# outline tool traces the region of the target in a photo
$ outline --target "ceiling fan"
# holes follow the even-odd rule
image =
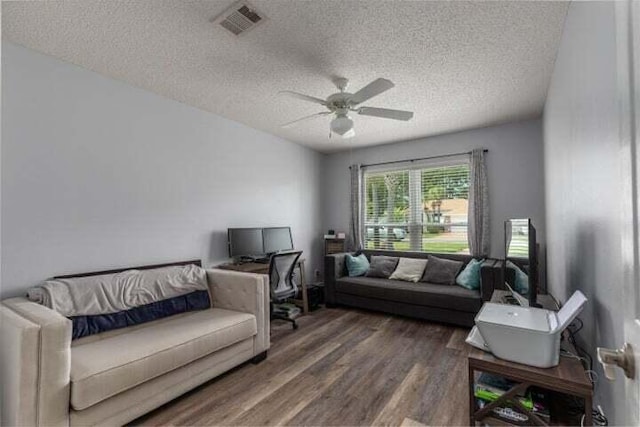
[[[331,95],[324,100],[319,98],[291,91],[283,91],[279,93],[321,105],[329,110],[307,116],[282,125],[282,127],[288,127],[297,123],[322,116],[335,115],[330,125],[330,131],[339,135],[344,138],[349,138],[355,135],[353,120],[349,116],[350,111],[361,115],[407,121],[413,117],[414,112],[382,108],[358,106],[362,103],[394,87],[392,81],[382,78],[378,78],[355,93],[345,92],[349,81],[345,78],[338,78],[333,81],[340,91]]]

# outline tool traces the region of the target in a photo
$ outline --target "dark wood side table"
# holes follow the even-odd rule
[[[563,393],[584,399],[585,405],[585,411],[584,426],[592,426],[592,405],[593,393],[591,383],[580,361],[574,358],[562,357],[558,366],[551,368],[537,368],[503,360],[476,348],[468,357],[469,372],[470,426],[482,421],[490,424],[492,420],[502,423],[506,421],[496,416],[492,411],[495,407],[500,406],[519,392],[531,386]],[[519,383],[495,401],[478,410],[476,408],[476,400],[474,394],[475,372],[485,372],[501,376]],[[516,399],[511,399],[511,405],[528,416],[533,425],[547,425],[544,421],[523,407]]]
[[[592,385],[580,360],[568,357],[560,357],[558,366],[551,368],[538,368],[500,359],[487,352],[474,348],[468,356],[469,382],[469,402],[470,426],[478,422],[484,422],[502,425],[506,424],[519,425],[519,424],[499,417],[492,412],[494,408],[505,404],[508,399],[511,406],[529,416],[530,423],[534,425],[547,425],[543,420],[523,407],[517,399],[510,399],[521,391],[531,386],[575,396],[584,400],[585,405],[584,426],[592,426],[592,406],[593,392]],[[477,409],[474,388],[476,377],[476,372],[485,372],[504,377],[519,384],[510,389],[497,400],[488,404],[483,409]],[[554,299],[547,296],[537,300],[550,309],[558,309],[550,306]],[[503,291],[496,291],[492,301],[500,299]],[[575,348],[571,351],[575,354]]]

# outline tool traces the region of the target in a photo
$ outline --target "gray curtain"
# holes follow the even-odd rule
[[[347,249],[350,251],[356,251],[362,249],[362,240],[361,217],[360,205],[361,201],[361,168],[359,164],[350,165],[350,221],[349,232],[347,238]]]
[[[474,149],[471,154],[469,199],[468,210],[468,242],[471,255],[475,257],[488,257],[490,248],[489,219],[489,202],[486,167],[485,158],[483,149]]]

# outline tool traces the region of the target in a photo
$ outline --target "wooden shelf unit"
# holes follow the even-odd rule
[[[326,236],[324,240],[325,244],[325,255],[328,255],[336,253],[342,253],[346,251],[345,244],[345,238],[326,238]]]
[[[513,425],[549,425],[522,407],[518,407],[517,403],[507,405],[529,416],[529,422],[520,424],[497,416],[491,411],[493,407],[505,404],[507,400],[518,392],[513,390],[517,387],[527,388],[533,386],[540,388],[578,397],[585,401],[585,413],[584,426],[592,426],[592,416],[591,411],[593,394],[592,385],[581,363],[578,359],[567,357],[561,357],[558,366],[551,368],[539,368],[507,361],[497,358],[491,354],[475,348],[468,357],[470,405],[470,424],[474,426],[476,422],[487,422],[491,418]],[[489,404],[481,409],[477,409],[474,388],[476,377],[476,372],[485,372],[504,377],[519,384],[495,401],[496,405]],[[551,425],[556,425],[558,414],[552,414]],[[513,391],[513,395],[508,393]]]
[[[540,368],[499,359],[490,353],[474,348],[469,354],[468,359],[469,379],[470,425],[474,425],[478,422],[494,425],[548,425],[546,422],[519,405],[517,401],[507,403],[510,407],[529,416],[529,421],[525,423],[520,423],[503,418],[492,412],[493,407],[506,404],[510,397],[516,395],[519,388],[528,388],[532,386],[577,397],[584,400],[585,407],[584,426],[592,426],[592,407],[593,391],[592,384],[580,360],[570,357],[561,356],[557,367],[547,368]],[[476,372],[484,372],[504,377],[518,384],[498,399],[481,409],[477,409],[475,391]],[[538,302],[548,309],[557,310],[554,299],[547,295],[538,295]],[[560,414],[551,413],[551,425],[567,425]],[[500,302],[507,291],[496,290],[492,296],[491,302]],[[575,349],[570,349],[572,353],[576,354]]]

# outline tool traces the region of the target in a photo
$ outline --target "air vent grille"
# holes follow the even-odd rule
[[[250,30],[262,21],[263,21],[264,16],[243,1],[235,4],[221,15],[217,20],[220,25],[237,36]]]

